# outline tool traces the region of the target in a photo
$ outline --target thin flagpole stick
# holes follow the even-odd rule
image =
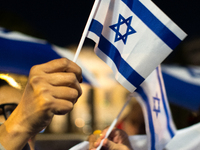
[[[74,57],[73,62],[77,62],[76,61],[79,55],[81,50],[87,34],[92,20],[98,5],[100,0],[95,0],[94,4],[93,5],[92,9],[87,22],[83,33],[80,41],[76,52]]]
[[[122,108],[117,116],[112,123],[107,132],[105,137],[101,142],[99,146],[98,146],[96,150],[100,150],[103,144],[104,139],[108,138],[108,137],[113,129],[117,123],[119,119],[119,118],[126,107],[130,101],[132,97],[131,95],[133,94],[130,94],[127,99],[127,100]]]

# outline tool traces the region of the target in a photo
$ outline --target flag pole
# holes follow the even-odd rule
[[[79,55],[81,50],[86,37],[90,26],[92,20],[98,5],[100,0],[95,0],[94,4],[93,5],[92,9],[87,22],[84,30],[80,41],[74,57],[73,62],[77,62],[76,61]]]
[[[106,133],[105,137],[101,142],[99,146],[98,146],[96,150],[100,150],[103,144],[104,139],[108,138],[108,137],[117,123],[119,119],[119,118],[126,107],[129,103],[132,97],[132,93],[130,94],[129,95],[126,102],[125,103],[119,113],[110,126],[107,132]]]

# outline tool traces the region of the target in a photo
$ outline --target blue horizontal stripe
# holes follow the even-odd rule
[[[198,111],[200,107],[200,99],[199,101],[200,95],[200,86],[187,82],[186,81],[175,77],[164,71],[161,73],[163,74],[163,78],[165,83],[166,93],[167,91],[168,100],[172,103],[181,107],[183,107],[192,111]]]
[[[29,73],[30,68],[34,65],[41,64],[57,58],[62,58],[56,52],[52,50],[51,45],[47,43],[48,44],[43,44],[31,42],[14,40],[10,39],[0,38],[0,69],[2,69],[1,72],[2,70],[7,68],[9,70],[4,70],[10,72],[28,75]]]
[[[175,34],[171,31],[157,18],[138,0],[122,0],[132,11],[136,16],[141,19],[144,23],[145,24],[164,42],[173,50],[181,41]]]
[[[100,37],[103,29],[103,25],[99,22],[98,21],[93,19],[91,24],[89,30],[90,31],[94,33],[99,37]]]
[[[141,86],[139,86],[136,90],[136,91],[142,98],[146,104],[145,106],[146,106],[148,118],[149,126],[151,137],[151,150],[155,150],[155,132],[154,128],[153,121],[151,113],[151,110],[148,97],[145,93]]]
[[[156,69],[157,73],[157,76],[160,88],[162,100],[164,108],[165,114],[166,114],[167,124],[167,128],[171,137],[171,139],[174,135],[175,134],[172,129],[170,124],[169,111],[167,108],[166,102],[164,94],[162,85],[161,80],[161,78],[159,74],[159,69],[161,68],[157,67]]]
[[[119,52],[116,47],[109,42],[106,38],[101,35],[99,43],[98,48],[109,57],[113,61],[116,66],[118,70],[130,83],[136,87],[138,87],[144,80],[144,78],[133,69],[121,56]]]

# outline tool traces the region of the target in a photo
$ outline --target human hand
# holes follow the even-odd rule
[[[129,140],[128,137],[128,136],[123,130],[117,129],[113,129],[113,131],[112,131],[107,139],[104,139],[108,128],[104,130],[103,131],[102,133],[95,143],[92,143],[92,141],[95,141],[90,139],[91,138],[95,136],[91,136],[89,139],[90,144],[89,148],[90,146],[89,150],[96,150],[96,149],[100,144],[101,140],[103,140],[104,138],[103,145],[101,149],[102,150],[133,150]]]
[[[26,128],[31,132],[37,133],[47,126],[51,121],[52,117],[55,115],[60,115],[65,114],[72,110],[74,105],[81,94],[82,93],[81,88],[79,83],[82,79],[81,69],[74,63],[67,59],[63,58],[61,59],[54,60],[47,63],[35,66],[31,69],[27,85],[25,89],[24,94],[17,110],[21,112],[22,122],[24,127],[24,122],[26,122]]]
[[[94,134],[92,134],[88,137],[89,145],[89,150],[93,148],[95,148],[95,142],[99,139],[101,134],[101,130],[96,130],[92,133]]]
[[[28,82],[25,89],[21,100],[17,108],[13,112],[4,125],[7,131],[11,133],[16,133],[18,134],[23,133],[25,141],[28,141],[28,139],[38,133],[50,123],[54,115],[62,115],[67,113],[72,110],[75,103],[82,93],[82,91],[79,83],[81,82],[82,78],[81,69],[76,64],[69,60],[64,58],[51,61],[44,64],[34,66],[31,70],[29,76]]]

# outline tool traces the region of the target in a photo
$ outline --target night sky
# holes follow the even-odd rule
[[[11,29],[18,29],[39,37],[47,39],[50,42],[59,46],[67,46],[73,44],[78,44],[93,4],[95,0],[70,0],[72,1],[64,0],[14,0],[8,0],[4,1],[1,1],[0,10],[0,26],[4,26]],[[188,37],[200,34],[200,11],[199,7],[200,2],[197,0],[153,0],[156,4],[158,6],[179,26],[189,35]]]

